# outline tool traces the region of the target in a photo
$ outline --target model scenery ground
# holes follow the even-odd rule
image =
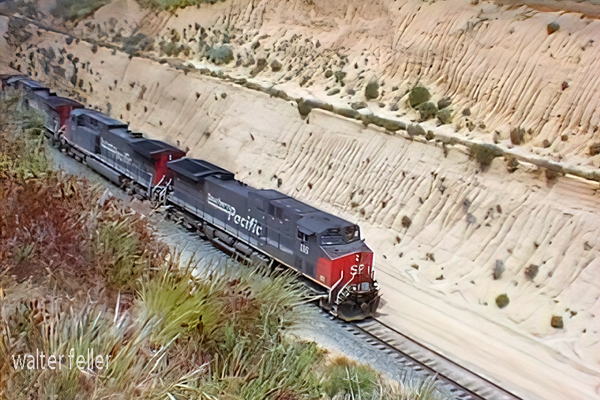
[[[374,250],[384,301],[380,319],[521,395],[533,399],[596,399],[600,393],[600,314],[598,181],[581,178],[600,167],[598,127],[600,120],[597,65],[600,28],[592,13],[552,11],[553,6],[568,10],[567,3],[545,2],[546,6],[462,1],[425,2],[381,0],[340,2],[289,2],[234,0],[170,11],[143,8],[133,0],[118,0],[79,20],[65,23],[31,14],[34,19],[76,36],[78,40],[4,17],[0,23],[7,40],[0,42],[4,62],[59,90],[132,124],[132,128],[190,150],[190,154],[229,169],[251,186],[278,190],[360,224],[367,242]],[[540,167],[550,162],[575,172],[573,176]],[[52,10],[53,2],[40,2],[37,11]],[[474,147],[472,143],[494,145],[491,152]],[[496,149],[519,157],[506,155],[497,157]],[[594,9],[595,3],[577,3]]]

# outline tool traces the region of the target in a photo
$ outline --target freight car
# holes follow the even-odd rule
[[[235,179],[234,174],[204,160],[186,158],[183,151],[162,141],[146,139],[139,133],[131,132],[126,124],[99,112],[85,109],[79,103],[52,95],[48,89],[28,78],[16,77],[7,86],[16,93],[20,93],[23,106],[39,109],[51,123],[47,127],[50,137],[56,141],[63,150],[132,194],[148,199],[156,206],[163,204],[171,206],[187,226],[196,228],[219,248],[252,263],[278,263],[293,269],[325,289],[326,294],[320,297],[320,305],[346,321],[362,319],[374,314],[378,306],[380,295],[373,268],[373,253],[361,237],[359,226],[273,190],[255,189]]]

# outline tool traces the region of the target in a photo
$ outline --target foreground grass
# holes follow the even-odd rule
[[[201,260],[183,265],[177,254],[156,239],[146,222],[114,199],[107,201],[100,188],[53,170],[44,151],[41,119],[34,114],[18,114],[15,101],[0,104],[0,399],[245,399],[251,400],[342,399],[443,399],[432,382],[408,379],[401,384],[390,384],[369,368],[344,359],[332,359],[313,343],[296,340],[285,333],[303,321],[298,305],[306,299],[306,292],[291,276],[258,269],[217,269]],[[30,368],[15,361],[15,357],[40,354],[56,356],[59,361],[53,368]],[[90,348],[103,362],[84,363],[80,369],[72,360],[88,359]]]

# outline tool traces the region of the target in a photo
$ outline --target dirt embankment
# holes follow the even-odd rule
[[[422,114],[408,105],[408,93],[415,85],[429,88],[435,108],[450,103],[441,119],[449,124],[441,131],[453,133],[458,137],[510,144],[510,131],[520,128],[525,135],[520,146],[525,150],[554,160],[600,166],[600,156],[590,156],[589,145],[600,140],[598,130],[600,123],[599,61],[600,21],[574,13],[539,12],[525,6],[453,0],[427,3],[422,2],[381,0],[339,2],[294,0],[289,2],[234,0],[206,7],[156,15],[134,10],[135,2],[121,0],[118,5],[100,10],[94,19],[77,25],[73,30],[79,36],[124,43],[131,52],[153,49],[155,53],[219,67],[222,71],[263,82],[302,97],[314,96],[334,105],[367,106],[363,110],[409,122],[420,119]],[[434,117],[425,125],[427,130],[437,125]],[[125,40],[132,33],[145,40]],[[369,82],[378,84],[366,93]],[[130,11],[125,18],[123,8]]]
[[[279,190],[360,223],[368,244],[374,248],[384,294],[383,319],[531,399],[595,399],[599,392],[600,285],[599,208],[598,184],[546,172],[529,165],[518,165],[497,157],[486,167],[471,158],[463,146],[442,145],[419,136],[412,139],[316,109],[303,119],[295,102],[271,96],[189,69],[183,70],[88,43],[66,40],[63,36],[24,27],[33,35],[20,39],[8,35],[16,58],[9,59],[53,87],[84,97],[87,103],[131,123],[132,128],[190,149],[190,154],[226,167],[250,185]],[[79,23],[72,31],[79,36],[113,41],[119,31],[131,54],[154,55],[159,48],[175,54],[168,43],[177,43],[180,58],[246,79],[250,77],[297,97],[313,96],[341,106],[363,101],[366,82],[379,81],[379,96],[366,104],[375,112],[409,121],[418,119],[418,112],[407,106],[405,92],[419,82],[429,88],[436,100],[450,97],[455,122],[437,128],[434,120],[423,123],[424,129],[492,142],[494,131],[497,141],[509,142],[509,130],[517,126],[531,129],[521,147],[551,158],[596,163],[586,154],[599,114],[595,64],[600,58],[592,40],[600,31],[594,21],[571,14],[560,15],[485,3],[474,5],[451,0],[437,3],[389,2],[346,2],[344,7],[324,2],[239,1],[177,12],[179,16],[147,14],[132,2],[122,1],[100,10],[93,19]],[[210,52],[218,63],[222,44],[232,48],[233,61],[221,66],[198,58]],[[560,29],[548,36],[547,24],[558,20]],[[547,148],[538,147],[545,138],[551,145]],[[130,38],[143,33],[137,45]]]

